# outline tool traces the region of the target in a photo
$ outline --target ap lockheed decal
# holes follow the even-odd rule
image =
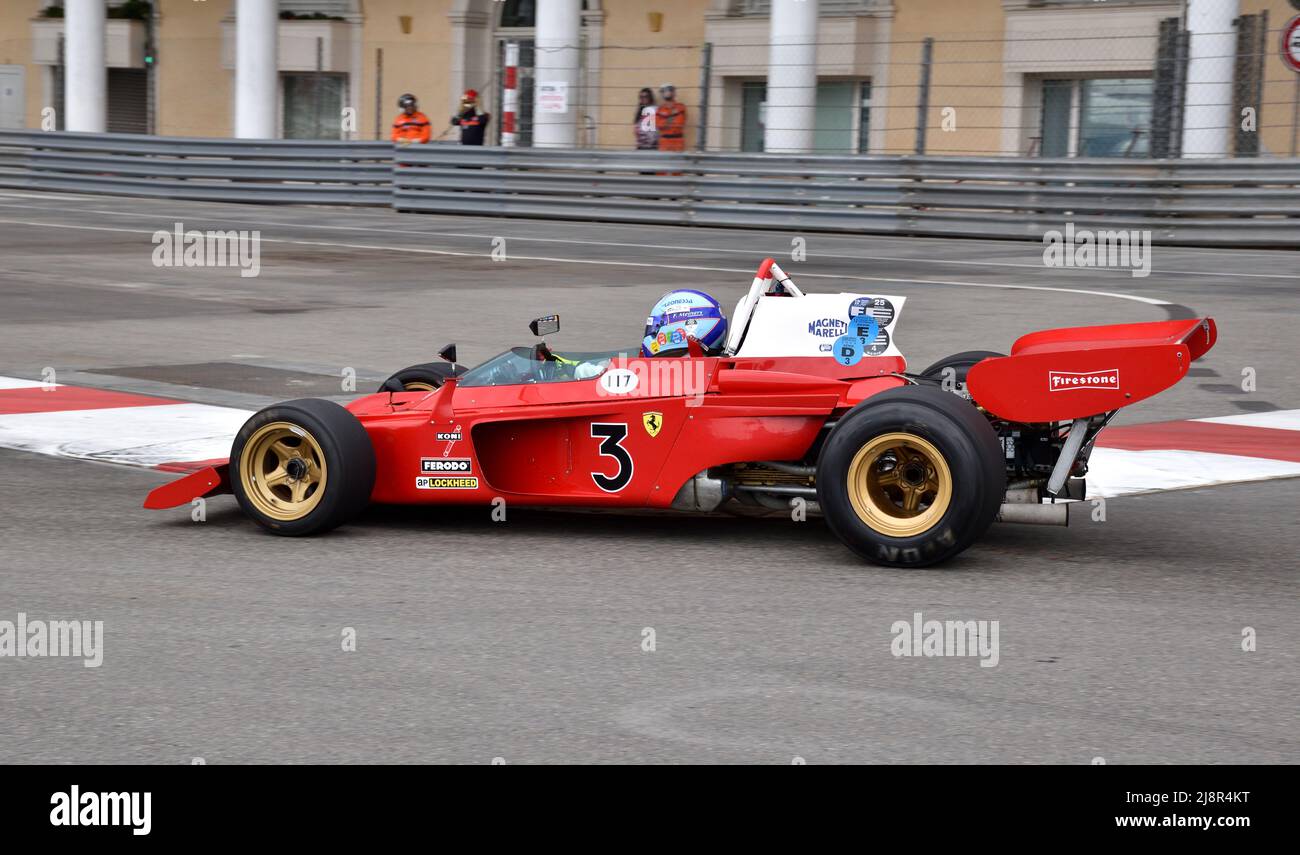
[[[1098,390],[1119,390],[1119,373],[1117,368],[1091,372],[1065,372],[1049,371],[1049,391],[1057,391],[1087,389]]]

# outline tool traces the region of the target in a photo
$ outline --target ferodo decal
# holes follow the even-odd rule
[[[663,414],[660,412],[645,412],[642,417],[645,429],[652,438],[657,436],[661,430],[662,426]]]
[[[478,489],[478,481],[477,477],[444,477],[440,476],[436,477],[421,476],[416,478],[416,489]]]
[[[1120,389],[1118,369],[1108,369],[1089,372],[1067,372],[1049,371],[1049,391],[1061,391],[1087,389],[1096,390],[1116,390]]]
[[[601,439],[598,451],[601,456],[611,458],[616,464],[616,471],[611,474],[595,471],[590,474],[594,482],[603,491],[613,493],[618,492],[625,488],[632,478],[634,466],[632,456],[621,443],[627,437],[628,427],[626,423],[592,423],[590,427],[590,436]]]
[[[472,460],[468,458],[421,458],[421,472],[428,473],[443,473],[472,474]]]

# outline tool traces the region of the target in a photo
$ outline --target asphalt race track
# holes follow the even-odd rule
[[[511,510],[503,523],[486,512],[374,508],[360,521],[325,537],[295,541],[261,534],[226,496],[209,501],[207,519],[140,509],[145,493],[174,474],[11,449],[0,447],[0,615],[104,620],[103,665],[91,669],[74,659],[0,659],[0,763],[455,762],[788,762],[1147,763],[1299,763],[1300,480],[1281,478],[1110,498],[1103,523],[1084,516],[1067,529],[996,525],[985,540],[939,570],[894,571],[860,563],[816,520]],[[368,211],[0,193],[0,376],[38,381],[53,366],[59,383],[248,409],[306,394],[346,398],[338,379],[350,368],[360,393],[453,340],[469,364],[531,339],[526,322],[551,311],[562,314],[561,348],[636,348],[648,307],[669,287],[699,287],[733,306],[765,255],[774,256],[805,290],[850,290],[908,297],[897,339],[915,369],[956,350],[1006,350],[1020,333],[1053,327],[1213,315],[1221,341],[1179,386],[1123,412],[1121,425],[1300,409],[1300,276],[1295,253],[1156,247],[1149,277],[1118,270],[1045,269],[1038,243],[905,239],[420,216]],[[261,231],[261,275],[242,279],[237,270],[154,267],[152,233],[183,228]],[[995,668],[969,658],[895,658],[890,626],[919,612],[927,619],[998,620],[1001,652]],[[806,261],[790,261],[796,237],[806,239]],[[341,650],[344,628],[356,630],[356,651]],[[1258,647],[1241,649],[1247,626]]]

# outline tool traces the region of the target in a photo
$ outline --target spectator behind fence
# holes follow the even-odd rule
[[[671,83],[666,83],[658,90],[664,102],[658,106],[656,117],[656,126],[658,134],[658,147],[659,151],[680,152],[684,151],[684,129],[686,121],[686,108],[676,101],[676,89]]]
[[[657,112],[653,92],[649,87],[640,89],[639,100],[634,119],[634,132],[636,148],[640,150],[654,150],[658,148]]]
[[[399,97],[398,104],[401,111],[394,121],[391,138],[393,142],[402,144],[421,143],[426,143],[430,140],[431,128],[427,116],[418,110],[417,100],[413,94],[407,93]]]
[[[451,118],[451,123],[460,127],[460,140],[462,145],[483,146],[487,126],[490,120],[490,114],[478,111],[478,92],[473,89],[466,89],[460,105],[460,112]]]

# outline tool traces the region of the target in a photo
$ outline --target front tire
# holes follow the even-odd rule
[[[374,485],[376,465],[374,452],[367,432],[353,414],[335,403],[318,399],[301,399],[272,406],[253,415],[240,430],[232,444],[230,474],[232,490],[243,510],[264,528],[278,535],[299,536],[325,532],[346,522],[366,508]]]
[[[443,362],[411,366],[395,373],[379,387],[378,392],[403,392],[418,391],[431,392],[442,386],[446,380],[465,372],[463,368]]]
[[[998,512],[1006,490],[1005,467],[997,435],[984,417],[968,402],[934,387],[910,386],[879,393],[851,410],[832,430],[819,457],[817,469],[818,500],[829,528],[854,552],[878,564],[899,567],[922,567],[943,562],[964,550],[988,529]]]

